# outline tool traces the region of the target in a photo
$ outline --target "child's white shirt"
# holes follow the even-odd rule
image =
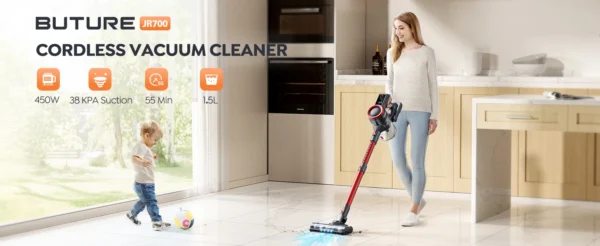
[[[139,141],[133,148],[132,152],[132,156],[136,156],[140,158],[144,161],[148,161],[152,163],[151,167],[146,167],[138,165],[134,163],[133,168],[135,174],[134,177],[135,182],[140,183],[154,183],[154,171],[155,165],[153,156],[154,156],[152,151],[143,141]]]

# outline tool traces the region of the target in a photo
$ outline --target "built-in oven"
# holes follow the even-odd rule
[[[274,57],[268,59],[268,107],[269,113],[317,114],[326,115],[333,115],[334,77],[334,69],[333,58],[320,58],[314,57],[306,58]]]
[[[334,43],[334,0],[268,0],[268,39],[270,43]]]

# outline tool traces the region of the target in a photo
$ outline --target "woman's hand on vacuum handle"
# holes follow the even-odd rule
[[[392,106],[392,101],[393,101],[391,97],[390,96],[388,103],[387,104],[387,108],[391,108]]]

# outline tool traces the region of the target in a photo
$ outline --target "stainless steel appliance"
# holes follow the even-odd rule
[[[300,182],[323,184],[333,184],[334,170],[334,145],[335,123],[333,112],[334,104],[334,67],[333,58],[320,58],[312,57],[306,58],[297,57],[293,58],[270,58],[268,62],[268,104],[269,108],[268,119],[268,165],[269,181]]]
[[[268,41],[271,43],[334,43],[334,0],[268,0]]]
[[[319,114],[326,115],[333,115],[334,77],[334,69],[333,58],[270,58],[268,62],[268,105],[269,113]]]

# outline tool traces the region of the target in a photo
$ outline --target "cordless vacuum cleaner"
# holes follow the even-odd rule
[[[371,137],[369,145],[366,154],[360,167],[356,178],[351,190],[351,192],[341,213],[337,219],[328,224],[314,222],[310,227],[310,231],[345,235],[349,234],[353,232],[353,227],[346,225],[347,217],[356,192],[363,176],[366,171],[368,162],[375,146],[382,133],[386,134],[385,140],[388,140],[394,137],[396,128],[392,125],[397,119],[402,108],[402,103],[392,103],[390,110],[388,110],[390,99],[390,94],[380,94],[377,99],[375,104],[369,108],[367,113],[370,122],[372,123],[374,131]]]

